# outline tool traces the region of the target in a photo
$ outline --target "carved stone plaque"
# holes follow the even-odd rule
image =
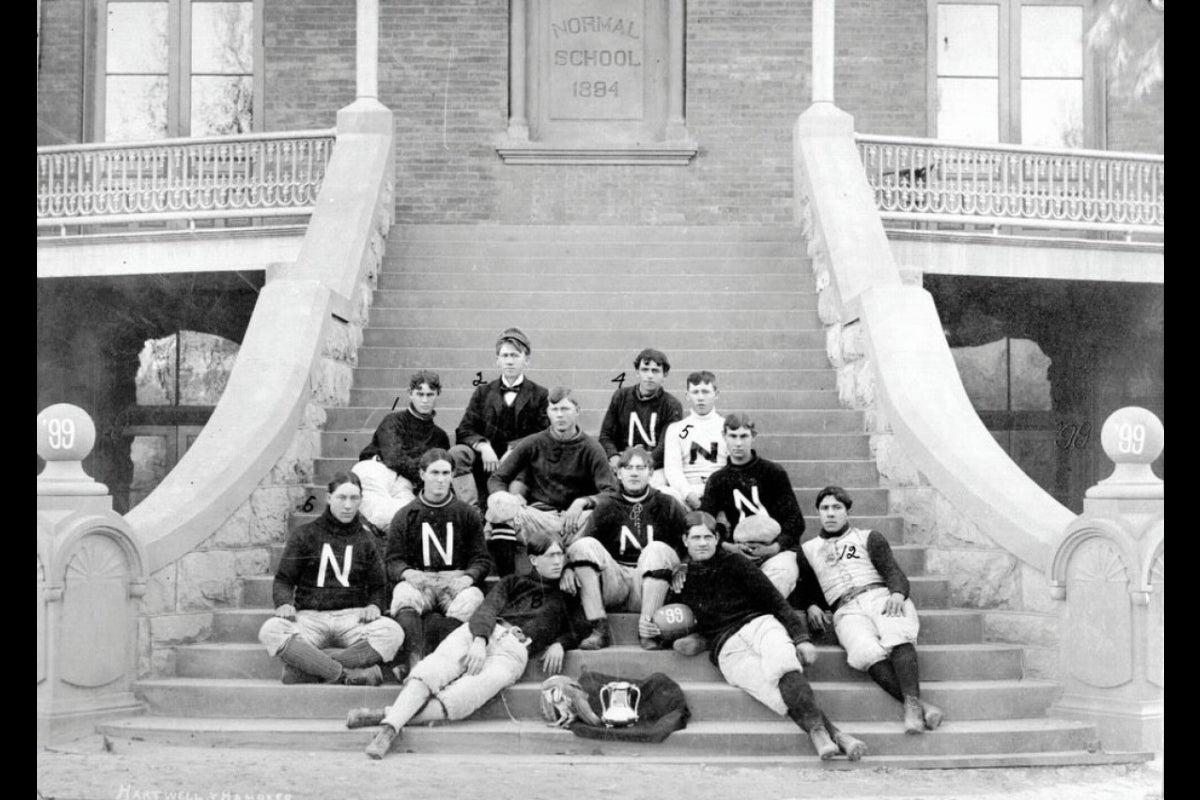
[[[646,51],[644,33],[646,29],[642,0],[564,0],[550,4],[544,36],[549,45],[546,52],[549,95],[548,118],[556,120],[639,120],[643,118],[644,108]]]

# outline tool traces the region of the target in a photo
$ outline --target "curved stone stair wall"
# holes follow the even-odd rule
[[[872,457],[861,411],[841,409],[800,238],[791,228],[593,228],[441,226],[393,229],[347,408],[329,408],[310,493],[318,510],[324,502],[324,482],[337,470],[350,468],[382,416],[405,403],[408,376],[419,367],[436,369],[444,382],[436,420],[452,437],[475,380],[495,378],[494,340],[504,327],[519,325],[533,339],[531,378],[546,386],[569,384],[582,403],[581,426],[595,435],[619,374],[633,381],[632,356],[645,345],[663,349],[673,362],[666,388],[684,401],[686,374],[708,368],[718,375],[720,412],[749,411],[759,426],[757,452],[786,466],[805,514],[809,537],[815,533],[814,499],[821,485],[840,483],[856,497],[852,518],[887,535],[910,578],[923,621],[919,647],[924,695],[945,708],[948,720],[939,731],[920,736],[903,735],[901,708],[863,675],[846,667],[844,651],[827,640],[809,673],[819,702],[835,721],[867,742],[872,752],[863,765],[958,766],[1086,763],[1119,759],[1094,751],[1093,726],[1045,717],[1060,688],[1052,682],[1025,679],[1019,646],[985,642],[981,613],[947,607],[947,579],[925,573],[925,548],[903,544],[903,519],[892,514]],[[399,687],[282,686],[279,665],[257,642],[256,631],[271,612],[271,574],[243,578],[243,608],[215,611],[211,641],[177,648],[176,677],[137,684],[151,716],[109,726],[107,732],[169,742],[356,749],[366,746],[370,731],[345,731],[342,721],[349,707],[390,704]],[[544,726],[536,708],[541,672],[533,661],[522,679],[465,722],[406,730],[401,748],[421,752],[561,753],[745,759],[815,758],[798,728],[725,683],[706,655],[688,659],[671,652],[643,652],[637,646],[635,614],[612,615],[616,645],[602,652],[568,652],[564,671],[574,675],[583,667],[632,678],[663,670],[683,684],[693,715],[688,727],[658,746],[600,743]],[[293,526],[315,515],[294,513]]]

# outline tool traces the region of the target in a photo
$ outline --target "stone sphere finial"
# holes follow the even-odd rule
[[[1151,465],[1163,451],[1165,442],[1164,424],[1150,411],[1142,407],[1130,406],[1115,411],[1105,422],[1101,432],[1101,443],[1107,455],[1116,465],[1112,475],[1087,491],[1087,497],[1163,497],[1163,481],[1154,474]]]
[[[42,495],[88,495],[107,494],[107,489],[83,472],[82,461],[92,452],[96,437],[95,424],[84,410],[72,404],[60,403],[48,407],[37,415],[37,454],[46,461],[46,466],[37,477],[37,494]]]

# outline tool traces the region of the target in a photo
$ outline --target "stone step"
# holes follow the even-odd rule
[[[686,389],[686,377],[690,372],[703,369],[715,372],[720,376],[724,370],[743,370],[750,364],[756,369],[785,370],[821,369],[830,367],[825,350],[816,348],[767,351],[748,349],[691,349],[666,351],[672,365],[666,388],[682,400]],[[462,347],[386,347],[372,346],[360,348],[358,355],[359,367],[395,368],[407,371],[397,388],[406,389],[408,373],[420,367],[438,370],[457,369],[481,370],[488,379],[499,376],[491,351]],[[538,347],[530,377],[535,379],[541,371],[579,368],[600,369],[610,372],[609,382],[622,373],[627,376],[623,386],[632,386],[637,381],[632,361],[639,349],[562,349]]]
[[[631,275],[661,275],[675,283],[683,283],[695,276],[739,277],[742,287],[762,276],[770,279],[782,273],[795,276],[795,288],[804,289],[812,284],[810,261],[796,254],[756,255],[683,251],[636,254],[632,256],[619,256],[607,251],[555,255],[542,252],[521,255],[468,253],[460,249],[447,249],[425,244],[419,252],[401,255],[389,246],[380,266],[380,275],[397,275],[407,272],[435,272],[455,274],[490,274],[506,276],[535,276],[534,280],[558,281],[587,276],[614,276],[619,279]]]
[[[556,338],[557,332],[577,330],[580,326],[591,328],[622,328],[640,331],[644,339],[646,331],[693,330],[702,322],[709,338],[726,327],[748,330],[817,330],[823,327],[815,307],[792,310],[731,309],[725,306],[681,309],[652,306],[617,309],[598,307],[593,314],[574,309],[540,308],[529,301],[521,305],[498,308],[489,303],[473,306],[461,302],[446,306],[403,309],[370,309],[370,324],[385,327],[411,326],[424,327],[441,324],[454,319],[471,320],[472,324],[501,330],[514,325],[525,330],[534,320],[544,333],[536,337],[526,329],[536,353],[538,343],[563,347],[566,343]]]
[[[752,393],[777,389],[798,390],[836,390],[836,371],[827,366],[811,369],[798,370],[786,369],[727,370],[715,375],[722,393],[719,399],[724,402],[727,392]],[[612,380],[619,375],[612,370],[584,366],[555,370],[540,369],[529,377],[545,387],[563,385],[578,390],[592,390],[610,394],[617,388]],[[360,367],[355,369],[353,385],[357,389],[386,389],[399,396],[405,394],[412,370],[408,368]],[[472,391],[475,381],[484,382],[500,377],[496,369],[475,370],[468,367],[439,369],[444,394]],[[622,370],[626,375],[626,384],[632,384],[630,370]],[[606,402],[598,408],[607,409]]]
[[[878,769],[887,765],[934,768],[974,766],[1015,766],[1027,764],[1138,763],[1154,757],[1150,753],[1114,754],[1088,753],[1096,738],[1095,726],[1078,721],[1043,718],[984,721],[947,721],[938,731],[919,736],[906,735],[896,722],[847,722],[842,728],[866,742],[871,753],[857,764],[840,757],[823,763],[816,758],[807,737],[791,721],[693,721],[660,743],[627,743],[585,739],[563,729],[549,727],[539,720],[470,720],[406,728],[391,757],[402,761],[404,752],[472,756],[491,754],[567,757],[634,757],[640,764],[652,759],[679,758],[696,765],[709,763],[711,759],[755,757],[760,765],[775,756],[783,763],[803,768]],[[255,719],[142,716],[98,724],[97,731],[109,737],[163,744],[276,749],[293,753],[307,751],[361,751],[374,736],[375,728],[347,730],[342,719]],[[347,692],[347,708],[355,703],[348,687],[340,687]]]
[[[809,460],[818,459],[853,460],[870,458],[869,436],[865,433],[832,435],[818,434],[785,435],[773,434],[760,434],[756,440],[756,448],[759,454],[772,460],[804,458]],[[372,432],[323,432],[321,436],[321,452],[324,457],[335,458],[356,458],[371,441]],[[594,437],[598,432],[584,428]]]
[[[286,686],[279,681],[281,666],[276,660],[269,676],[233,679],[184,677],[136,682],[133,690],[154,714],[201,717],[282,717],[344,719],[348,708],[359,706],[384,707],[394,700],[400,684],[387,684],[377,687],[355,687],[320,685]],[[922,681],[922,697],[940,706],[950,721],[1017,719],[1041,717],[1056,695],[1059,685],[1049,681],[1005,680]],[[818,704],[834,722],[873,721],[902,725],[903,706],[880,689],[867,681],[826,681],[814,679],[811,684]],[[727,685],[714,668],[715,680],[692,681],[673,675],[684,690],[694,720],[767,721],[778,719],[778,715],[740,689]],[[546,675],[539,670],[535,678],[520,681],[475,712],[471,719],[540,719],[539,705],[540,685]],[[625,671],[624,676],[639,678],[649,675],[650,671]]]
[[[700,226],[672,225],[528,225],[513,224],[493,225],[465,224],[409,225],[397,224],[389,231],[388,244],[393,245],[399,242],[522,242],[532,246],[543,247],[542,243],[575,242],[604,242],[616,240],[633,243],[648,242],[673,242],[685,244],[720,242],[750,242],[785,241],[800,245],[803,241],[799,227],[770,225]]]
[[[762,436],[778,434],[858,434],[864,432],[863,412],[855,410],[791,410],[761,409],[755,411],[752,417]],[[390,405],[382,407],[335,407],[326,409],[326,420],[324,428],[325,433],[363,432],[369,436],[392,410]],[[464,411],[462,407],[440,403],[435,421],[452,437]],[[587,432],[598,432],[607,409],[607,403],[604,407],[584,408],[580,411],[580,426]],[[395,408],[401,409],[407,406],[407,379],[396,386],[398,401]]]
[[[787,471],[794,485],[805,486],[823,486],[832,484],[848,488],[878,483],[878,474],[874,460],[797,460],[775,459]],[[327,483],[336,472],[351,469],[356,462],[355,457],[337,458],[314,458],[314,484],[320,486]],[[813,504],[802,504],[802,508],[812,508]],[[855,509],[859,508],[856,496]]]
[[[516,290],[479,289],[467,290],[439,289],[392,291],[375,291],[371,307],[371,318],[385,310],[401,310],[463,308],[569,310],[592,312],[603,309],[605,314],[644,307],[655,309],[653,317],[642,317],[643,324],[658,322],[657,310],[684,311],[691,313],[716,306],[751,313],[770,311],[816,311],[816,294],[793,291],[730,291],[717,293],[692,289],[669,292],[612,291],[620,283],[609,283],[610,291],[588,291],[571,288],[564,290],[548,281],[535,288]]]
[[[611,265],[599,272],[571,273],[568,288],[574,291],[594,292],[611,291],[614,286],[629,286],[642,295],[674,294],[684,288],[689,292],[724,293],[751,289],[757,292],[811,292],[813,288],[811,273],[804,267],[797,268],[793,259],[777,259],[768,264],[758,264],[753,270],[753,281],[748,283],[746,273],[737,271],[746,264],[743,260],[730,260],[727,271],[694,271],[692,259],[647,259],[621,265]],[[521,271],[520,265],[500,273],[482,265],[475,270],[450,269],[419,271],[415,268],[425,260],[413,259],[380,272],[374,304],[380,304],[379,294],[383,292],[420,290],[459,291],[507,290],[515,286],[551,286],[551,277],[560,274],[545,268],[541,271]],[[442,259],[462,267],[462,260]],[[646,275],[653,275],[656,280],[646,281]]]
[[[433,324],[419,326],[405,321],[389,328],[374,318],[363,332],[364,346],[407,347],[463,347],[473,349],[480,354],[481,364],[494,363],[495,341],[501,330],[517,323],[532,340],[535,363],[541,347],[579,350],[619,348],[634,353],[649,345],[670,352],[715,341],[714,329],[704,325],[704,318],[696,318],[691,328],[669,329],[655,328],[650,342],[642,324],[632,328],[613,328],[585,318],[569,329],[552,330],[537,320],[537,327],[523,320],[509,319],[499,326],[481,324],[473,313],[464,318],[475,327],[451,327],[453,320],[444,317]],[[816,328],[801,330],[794,327],[772,330],[751,329],[738,325],[720,330],[720,343],[733,350],[819,349],[825,347],[825,331]],[[830,407],[837,407],[836,398]]]
[[[485,260],[488,267],[503,271],[505,258],[526,265],[541,260],[567,262],[579,259],[612,259],[624,264],[654,259],[731,259],[733,265],[767,259],[791,259],[799,268],[804,249],[799,240],[759,241],[668,242],[659,240],[636,241],[618,241],[603,236],[597,239],[577,240],[546,240],[533,245],[529,241],[461,240],[435,241],[387,241],[384,263],[407,263],[415,259],[450,256]]]

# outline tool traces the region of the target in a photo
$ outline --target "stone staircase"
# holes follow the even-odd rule
[[[495,378],[494,341],[499,330],[517,324],[533,339],[532,378],[544,385],[571,385],[582,403],[581,426],[595,435],[611,394],[621,380],[633,381],[632,355],[646,345],[663,349],[673,361],[666,388],[683,399],[686,374],[699,368],[715,371],[721,389],[718,410],[750,412],[758,423],[757,452],[786,466],[813,535],[815,492],[829,482],[846,486],[855,497],[854,519],[887,535],[910,578],[923,621],[919,646],[924,695],[945,709],[948,719],[938,731],[917,737],[903,734],[900,707],[860,673],[848,668],[841,648],[827,641],[809,672],[820,704],[836,722],[866,741],[872,753],[861,765],[924,767],[1105,763],[1146,757],[1097,753],[1093,726],[1045,716],[1059,689],[1053,682],[1024,679],[1020,647],[983,641],[983,617],[977,612],[947,608],[947,581],[925,573],[924,549],[902,544],[902,519],[892,515],[870,454],[862,413],[840,408],[802,243],[793,228],[498,227],[440,226],[393,229],[357,368],[349,408],[330,408],[311,494],[323,501],[323,484],[335,470],[349,468],[383,415],[404,403],[408,376],[418,367],[436,368],[443,381],[437,421],[452,435],[475,381]],[[373,732],[343,728],[347,708],[390,704],[398,687],[281,686],[279,665],[256,641],[256,631],[271,612],[271,575],[244,579],[243,608],[216,611],[210,641],[177,648],[175,677],[140,681],[135,688],[150,713],[101,727],[109,735],[172,743],[352,750],[363,748]],[[726,684],[708,658],[639,650],[635,614],[612,615],[616,645],[602,652],[568,652],[564,672],[577,675],[582,667],[631,678],[662,670],[682,683],[693,713],[689,726],[658,745],[600,743],[545,726],[537,711],[540,669],[532,660],[523,679],[464,722],[407,729],[399,749],[411,752],[594,755],[693,760],[819,762],[797,727]],[[297,513],[293,525],[313,518]],[[841,758],[824,766],[850,766]]]

